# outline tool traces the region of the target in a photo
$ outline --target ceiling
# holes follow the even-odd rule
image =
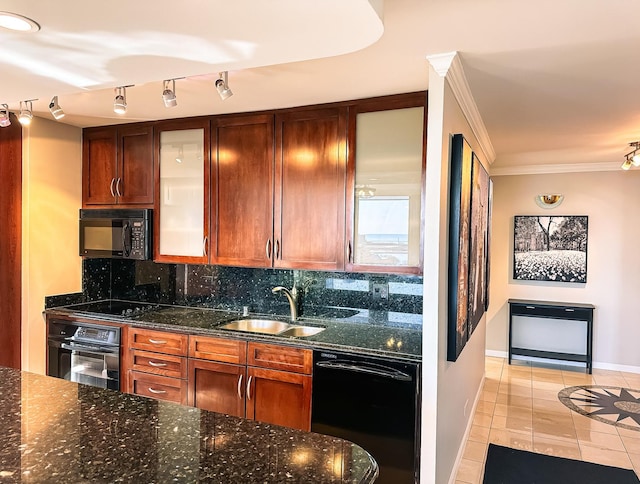
[[[185,0],[176,3],[163,0],[112,0],[108,2],[12,0],[2,2],[1,9],[30,17],[42,27],[36,33],[15,33],[0,28],[0,101],[17,112],[20,100],[33,99],[34,114],[50,118],[48,104],[54,94],[67,114],[62,122],[82,127],[145,120],[250,111],[352,99],[428,89],[428,56],[458,50],[471,90],[496,153],[491,174],[619,169],[630,142],[640,139],[640,96],[636,95],[640,70],[639,0],[537,0],[269,0]],[[112,111],[115,86],[135,85],[127,89],[128,111],[121,117]],[[182,78],[176,81],[177,107],[165,108],[162,102],[163,79]],[[220,71],[229,71],[229,85],[235,95],[222,102],[213,85]]]

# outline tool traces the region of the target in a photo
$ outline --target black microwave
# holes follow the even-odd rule
[[[80,209],[79,224],[79,252],[82,257],[116,258],[142,260],[146,260],[152,258],[152,210],[148,209]]]

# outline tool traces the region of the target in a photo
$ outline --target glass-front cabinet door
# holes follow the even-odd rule
[[[159,176],[155,209],[155,243],[155,260],[161,262],[192,263],[208,263],[209,203],[210,169],[209,156],[210,129],[208,120],[198,120],[186,121],[182,120],[177,122],[173,121],[157,124],[155,133],[156,159]]]
[[[423,195],[426,137],[426,92],[395,96],[357,104],[351,111],[350,118],[349,181],[351,201],[351,217],[348,221],[347,262],[346,268],[351,271],[422,274],[422,231]]]

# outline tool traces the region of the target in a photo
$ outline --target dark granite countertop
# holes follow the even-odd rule
[[[370,355],[391,357],[421,362],[422,340],[422,331],[418,329],[421,322],[421,315],[402,313],[384,313],[384,323],[378,314],[373,311],[338,308],[324,308],[316,312],[318,316],[306,314],[298,320],[298,324],[325,327],[325,330],[315,335],[306,337],[296,337],[243,332],[220,329],[220,325],[231,320],[244,318],[237,312],[233,311],[187,306],[157,305],[151,304],[146,311],[126,316],[103,314],[86,311],[84,304],[50,308],[45,311],[49,314],[77,317],[90,317],[102,320],[123,323],[138,327],[186,332],[193,334],[208,334],[218,336],[278,342],[303,347],[353,352]],[[287,317],[251,313],[249,317],[279,319],[287,322]]]
[[[12,369],[0,367],[0,425],[3,441],[0,447],[0,482],[112,483],[117,482],[163,483],[168,482],[251,483],[371,483],[377,475],[377,465],[361,447],[342,439],[285,428],[122,393]]]

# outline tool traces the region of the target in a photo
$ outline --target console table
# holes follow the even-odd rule
[[[587,373],[592,374],[593,313],[595,306],[591,304],[585,304],[513,299],[509,299],[509,355],[508,360],[510,365],[513,355],[552,359],[585,363]]]

